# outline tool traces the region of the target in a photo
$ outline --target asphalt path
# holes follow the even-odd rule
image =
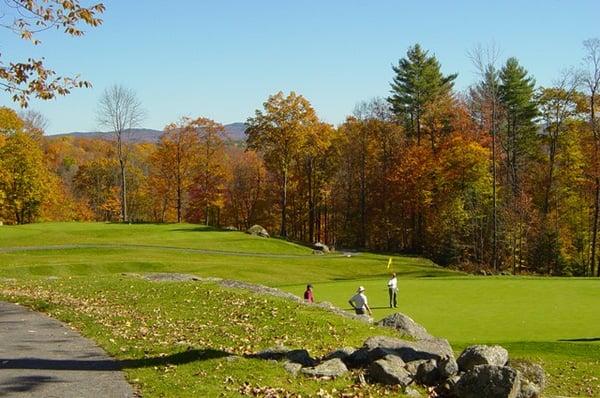
[[[123,398],[136,396],[132,388],[126,381],[120,369],[120,364],[111,358],[91,340],[85,338],[62,323],[44,315],[12,303],[0,302],[0,397],[26,397],[65,398],[78,397],[83,398],[92,397]]]

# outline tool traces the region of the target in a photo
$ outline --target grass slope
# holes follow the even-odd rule
[[[246,359],[230,362],[219,356],[226,352],[240,352],[243,341],[252,335],[250,349],[262,348],[283,341],[293,346],[306,346],[318,354],[335,346],[359,344],[366,335],[375,333],[362,325],[336,318],[317,310],[239,292],[226,292],[215,286],[211,289],[219,298],[210,302],[211,310],[204,311],[201,305],[204,285],[167,283],[162,285],[121,277],[120,272],[184,272],[242,280],[274,286],[300,295],[307,281],[314,284],[317,300],[327,300],[343,308],[357,285],[365,285],[376,319],[392,312],[386,305],[387,257],[363,253],[349,258],[337,255],[315,256],[306,248],[275,239],[254,238],[242,233],[214,231],[191,225],[134,225],[69,223],[0,227],[0,264],[2,276],[16,280],[2,286],[3,296],[40,305],[52,304],[47,310],[60,318],[70,320],[120,358],[138,361],[136,366],[126,367],[130,380],[136,380],[147,396],[168,395],[186,385],[191,394],[222,391],[220,376],[235,375],[226,392],[236,396],[242,384],[255,374],[267,374],[257,383],[312,394],[320,388],[318,384],[302,379],[287,382],[288,377],[280,368]],[[471,343],[499,343],[508,348],[512,356],[541,361],[550,375],[550,393],[574,396],[600,396],[600,320],[594,304],[600,297],[600,281],[593,279],[494,277],[472,277],[440,268],[421,258],[395,257],[393,267],[400,275],[400,309],[424,325],[434,334],[448,338],[457,350]],[[141,318],[147,323],[159,320],[168,312],[173,335],[182,337],[183,345],[162,337],[151,341],[139,334]],[[254,329],[246,330],[225,324],[218,326],[236,338],[222,340],[193,325],[210,325],[216,318],[243,317],[245,313]],[[100,299],[110,308],[118,308],[114,320],[107,323],[108,315],[71,304],[67,300],[93,302]],[[214,377],[208,369],[216,364],[226,369]],[[351,379],[327,384],[326,388],[340,388]],[[171,358],[180,362],[175,369],[159,358]],[[262,304],[252,305],[235,305],[236,300]],[[182,353],[188,347],[198,351],[199,355]],[[268,307],[278,308],[277,315],[269,316]],[[43,248],[49,245],[72,245],[67,248]],[[130,328],[133,334],[122,337],[123,328]],[[192,377],[195,372],[207,372],[199,379]],[[57,281],[48,281],[44,276],[62,277]],[[337,330],[333,340],[327,325]],[[201,356],[218,356],[206,361],[200,360]],[[255,314],[255,308],[261,308],[264,316]],[[25,250],[33,245],[37,250]]]

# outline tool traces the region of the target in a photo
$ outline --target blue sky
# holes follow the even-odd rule
[[[46,58],[48,65],[65,75],[77,73],[94,84],[93,89],[82,89],[50,102],[33,101],[30,107],[43,113],[50,121],[48,133],[98,130],[95,115],[96,104],[104,88],[117,82],[136,91],[147,112],[145,127],[158,129],[184,115],[209,117],[223,123],[242,121],[253,114],[271,93],[293,90],[307,97],[323,120],[336,124],[342,122],[359,101],[387,95],[392,74],[391,65],[404,55],[408,47],[417,42],[437,56],[445,73],[459,72],[456,87],[463,90],[477,78],[466,53],[477,44],[493,43],[500,48],[502,60],[513,55],[535,76],[538,84],[549,85],[562,69],[579,63],[583,54],[581,42],[589,37],[599,37],[600,1],[596,0],[413,1],[304,0],[288,1],[206,1],[113,0],[104,2],[107,8],[102,27],[88,30],[83,38],[69,38],[57,32],[45,32],[39,37],[43,43],[36,47],[15,38],[7,31],[0,31],[0,59],[21,60],[33,56]],[[7,95],[0,94],[0,104],[16,108]]]

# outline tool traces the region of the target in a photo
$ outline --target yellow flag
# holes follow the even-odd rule
[[[391,269],[390,268],[392,264],[392,258],[390,257],[387,264],[387,269]]]

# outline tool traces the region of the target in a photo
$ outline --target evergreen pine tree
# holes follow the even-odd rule
[[[417,142],[420,143],[421,137],[421,119],[426,105],[442,96],[450,94],[457,74],[445,76],[441,73],[441,67],[435,56],[429,56],[427,51],[423,50],[418,43],[408,49],[406,57],[399,60],[398,66],[392,66],[395,75],[391,84],[391,95],[388,99],[392,110],[399,118],[405,121],[409,134],[416,136]]]
[[[509,58],[500,72],[501,83],[499,89],[500,99],[506,115],[503,131],[503,146],[506,152],[508,181],[515,196],[520,192],[520,177],[524,163],[532,148],[537,128],[535,122],[538,112],[535,96],[535,81],[519,63],[516,58]]]

